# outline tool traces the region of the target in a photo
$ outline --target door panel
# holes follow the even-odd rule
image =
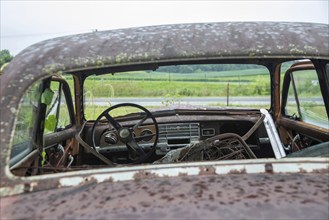
[[[324,100],[325,94],[323,94],[324,89],[320,89],[323,85],[328,86],[328,84],[319,83],[319,74],[326,74],[316,70],[313,64],[310,61],[293,64],[286,72],[284,78],[282,92],[282,100],[281,111],[277,123],[283,143],[287,146],[287,150],[291,152],[301,150],[310,146],[329,141],[329,124],[327,108],[326,108]]]
[[[76,123],[73,104],[69,86],[67,82],[61,78],[55,77],[39,81],[29,89],[23,98],[17,121],[10,159],[10,170],[16,175],[23,176],[40,174],[46,172],[52,172],[58,168],[65,167],[72,162],[73,158],[70,152],[73,145],[76,132]]]
[[[47,168],[50,172],[54,169],[66,167],[72,163],[73,157],[70,152],[73,146],[74,139],[76,132],[74,113],[72,99],[69,87],[67,83],[64,79],[60,78],[53,78],[51,81],[48,93],[49,95],[49,99],[47,105],[44,134],[44,146],[42,156],[42,166],[44,167],[43,171],[47,173]]]

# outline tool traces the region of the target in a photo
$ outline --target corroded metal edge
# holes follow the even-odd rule
[[[241,160],[233,161],[203,162],[184,163],[172,164],[146,165],[131,167],[110,168],[87,170],[65,173],[51,174],[39,176],[27,177],[17,177],[12,175],[7,167],[7,174],[10,178],[11,182],[10,186],[0,187],[0,197],[4,197],[18,194],[55,188],[71,187],[93,183],[132,181],[137,181],[143,179],[149,179],[167,177],[187,176],[208,175],[252,174],[259,174],[263,173],[274,174],[309,173],[329,173],[329,158],[287,158],[278,160],[274,159]]]

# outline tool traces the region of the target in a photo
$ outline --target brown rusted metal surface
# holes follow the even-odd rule
[[[318,127],[311,124],[300,121],[293,120],[286,117],[282,117],[277,120],[277,124],[280,126],[283,126],[287,128],[292,130],[296,130],[298,133],[305,134],[309,135],[320,140],[325,141],[323,142],[329,141],[329,133],[328,129]]]
[[[273,99],[273,109],[272,107],[274,114],[274,118],[276,119],[278,118],[280,114],[281,94],[281,87],[280,83],[281,71],[281,64],[280,64],[275,67],[275,69],[273,79],[273,88],[274,92]]]
[[[100,184],[89,183],[71,188],[59,189],[10,197],[1,199],[1,218],[6,219],[129,219],[328,219],[329,213],[329,184],[329,173],[315,174],[306,174],[300,173],[291,175],[281,174],[232,174],[220,176],[209,175],[192,177],[187,176],[155,178],[149,179],[142,178],[137,181],[117,182],[108,182]]]

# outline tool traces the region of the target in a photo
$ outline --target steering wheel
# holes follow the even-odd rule
[[[96,120],[92,128],[91,134],[92,136],[92,146],[96,151],[95,136],[95,129],[101,118],[105,117],[113,128],[112,138],[114,138],[114,143],[119,141],[126,145],[129,153],[129,163],[133,164],[142,162],[149,158],[153,154],[156,145],[158,141],[159,132],[158,128],[158,124],[155,118],[150,111],[142,106],[132,103],[122,103],[110,107],[101,113]],[[139,115],[134,115],[129,118],[134,121],[138,121],[132,126],[122,126],[117,120],[112,117],[110,112],[113,110],[122,107],[134,107],[143,111],[136,114]],[[155,133],[148,134],[137,136],[135,132],[147,119],[151,119],[151,125],[153,125],[155,129]],[[152,146],[148,149],[144,149],[138,142],[145,140],[151,141]]]

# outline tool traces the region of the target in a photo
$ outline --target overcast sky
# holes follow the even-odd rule
[[[163,24],[200,22],[243,21],[293,21],[304,22],[329,23],[329,0],[305,0],[285,1],[281,0],[265,1],[258,0],[254,1],[144,1],[19,1],[1,0],[1,36],[0,49],[9,49],[11,53],[15,55],[28,46],[39,41],[55,37],[77,33],[90,32],[94,30],[104,30],[140,26]]]

